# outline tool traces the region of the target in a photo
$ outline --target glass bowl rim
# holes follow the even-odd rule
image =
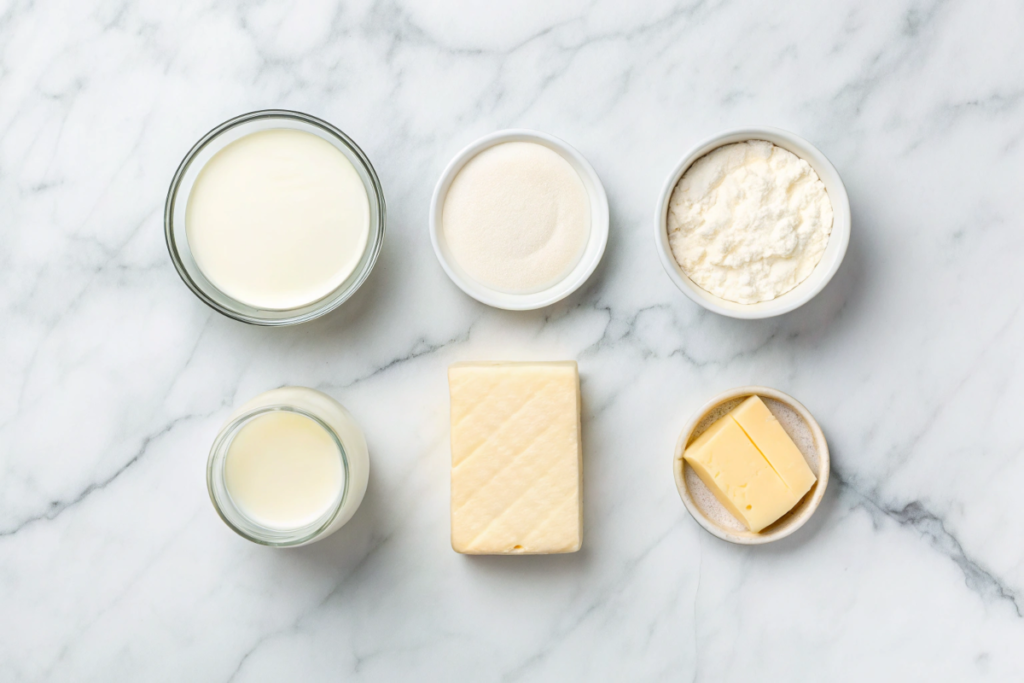
[[[305,113],[286,109],[264,109],[249,112],[233,117],[212,128],[191,147],[180,163],[171,181],[164,207],[164,233],[166,245],[172,262],[179,276],[186,285],[201,301],[226,317],[249,324],[265,326],[284,326],[302,323],[318,318],[336,309],[353,295],[365,282],[374,268],[382,248],[386,227],[386,203],[381,183],[370,160],[358,145],[340,129],[321,119]],[[310,309],[290,317],[271,318],[250,314],[225,306],[208,294],[203,286],[196,282],[188,272],[181,258],[174,233],[175,224],[173,215],[183,177],[199,153],[225,132],[252,121],[275,118],[296,120],[321,129],[350,150],[362,166],[370,180],[373,192],[370,201],[376,203],[378,218],[375,225],[371,225],[371,234],[366,247],[369,259],[357,277],[348,287],[336,289],[321,299],[294,310]],[[221,292],[226,299],[235,300]]]

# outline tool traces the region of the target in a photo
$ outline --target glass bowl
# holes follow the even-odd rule
[[[221,124],[202,137],[185,156],[172,179],[165,206],[164,219],[165,238],[171,258],[179,275],[192,292],[210,307],[231,318],[250,324],[273,326],[291,325],[315,319],[335,309],[355,293],[372,271],[382,246],[386,222],[386,209],[383,191],[373,166],[360,148],[344,133],[330,124],[307,114],[284,110],[263,110],[240,115]],[[370,234],[362,257],[349,277],[325,297],[297,308],[282,310],[260,309],[241,302],[227,295],[210,282],[198,266],[189,246],[186,234],[186,210],[190,194],[201,170],[215,154],[232,142],[258,131],[279,128],[293,129],[313,134],[332,144],[353,164],[367,192],[370,214]]]

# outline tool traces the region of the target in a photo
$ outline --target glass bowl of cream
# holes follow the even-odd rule
[[[219,516],[233,530],[251,542],[274,547],[294,547],[322,540],[339,529],[350,520],[362,502],[368,484],[369,458],[365,437],[350,413],[330,396],[306,387],[282,387],[261,394],[245,404],[231,415],[214,441],[207,464],[207,486],[212,503]]]
[[[429,219],[430,238],[439,263],[453,282],[468,295],[487,305],[508,310],[531,310],[550,305],[574,293],[592,274],[602,258],[608,240],[609,216],[607,198],[599,177],[583,156],[566,142],[545,133],[527,130],[503,130],[484,136],[461,150],[442,173],[432,197]]]
[[[247,323],[263,325],[289,325],[312,320],[342,305],[368,278],[382,246],[386,220],[385,198],[375,171],[366,155],[349,137],[329,123],[303,113],[281,110],[264,110],[241,115],[212,129],[189,151],[174,175],[165,205],[164,224],[168,250],[181,279],[203,301],[222,314]]]

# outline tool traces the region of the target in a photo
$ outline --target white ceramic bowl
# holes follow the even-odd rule
[[[822,290],[836,273],[846,253],[850,237],[851,217],[849,202],[845,187],[836,169],[821,152],[807,141],[789,132],[775,128],[747,128],[727,131],[704,141],[695,147],[686,155],[669,176],[662,191],[655,216],[656,243],[663,266],[674,284],[691,299],[705,308],[719,314],[740,319],[758,319],[780,315],[791,311],[806,303]],[[667,228],[667,216],[670,197],[679,180],[688,168],[698,159],[721,146],[747,140],[766,140],[789,151],[808,162],[825,185],[834,213],[834,221],[830,237],[822,258],[806,280],[790,291],[772,300],[753,304],[742,304],[726,300],[703,289],[690,279],[675,260],[669,244]]]
[[[701,526],[714,535],[729,542],[747,545],[763,544],[787,537],[805,524],[819,506],[828,483],[830,470],[830,459],[827,442],[819,425],[806,408],[787,394],[767,387],[747,386],[726,391],[716,396],[695,413],[680,434],[673,460],[673,472],[678,491],[689,513]],[[769,408],[780,420],[803,454],[817,480],[810,490],[791,511],[759,533],[750,532],[721,505],[683,458],[684,449],[718,418],[730,411],[743,400],[752,395],[760,396]]]
[[[607,198],[602,183],[594,170],[581,154],[562,140],[540,132],[518,129],[496,131],[479,139],[460,151],[444,170],[434,190],[430,208],[429,227],[432,245],[442,267],[455,284],[471,297],[487,305],[508,310],[531,310],[550,305],[566,297],[580,287],[594,271],[602,258],[608,239],[609,217]],[[575,169],[582,181],[590,199],[591,219],[590,237],[582,257],[573,270],[561,281],[541,291],[527,294],[513,294],[494,289],[475,280],[462,269],[451,253],[442,231],[442,214],[446,196],[453,180],[467,162],[485,149],[498,144],[518,141],[542,144],[559,154]]]

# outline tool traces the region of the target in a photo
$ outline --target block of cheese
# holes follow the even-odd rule
[[[473,362],[453,364],[449,370],[451,409],[451,529],[453,550],[468,554],[534,554],[575,552],[582,546],[580,393],[577,363],[571,362]]]
[[[816,478],[796,445],[776,418],[761,399],[755,395],[747,399],[730,413],[743,430],[787,486],[799,499],[814,485]]]
[[[792,508],[799,500],[784,483],[733,418],[727,414],[711,426],[684,451],[684,459],[727,510],[754,532],[760,531],[777,520]]]

